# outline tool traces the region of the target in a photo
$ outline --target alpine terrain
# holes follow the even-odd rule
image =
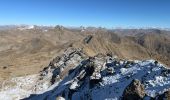
[[[66,49],[62,55],[56,57],[50,62],[48,66],[43,68],[38,74],[28,75],[28,76],[12,78],[11,80],[5,81],[1,90],[0,95],[0,99],[11,100],[16,100],[20,99],[27,100],[105,100],[109,100],[111,99],[116,100],[120,99],[125,100],[137,100],[141,99],[148,100],[154,99],[156,100],[165,99],[169,99],[170,77],[170,70],[164,65],[154,60],[126,60],[117,58],[117,56],[111,53],[103,54],[101,53],[94,56],[89,56],[82,51],[82,49],[70,47]],[[10,86],[5,84],[12,83]]]

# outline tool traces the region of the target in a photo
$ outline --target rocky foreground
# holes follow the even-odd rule
[[[136,61],[131,61],[120,59],[110,53],[106,54],[99,54],[93,57],[87,56],[81,49],[69,48],[64,52],[64,54],[53,59],[48,66],[43,69],[39,74],[22,77],[13,78],[13,79],[5,81],[2,84],[0,92],[0,100],[16,100],[20,99],[29,100],[61,100],[104,100],[104,99],[108,100],[112,99],[116,100],[120,99],[125,100],[137,100],[141,99],[148,100],[154,99],[157,100],[166,99],[170,99],[169,91],[170,87],[170,69],[167,69],[165,66],[154,60],[145,60],[141,61],[135,60]]]

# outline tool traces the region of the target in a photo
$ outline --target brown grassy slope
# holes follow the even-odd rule
[[[79,46],[81,46],[83,45],[84,49],[87,53],[89,55],[95,55],[98,53],[103,53],[112,52],[117,55],[121,58],[128,59],[153,59],[158,60],[167,65],[170,66],[170,60],[167,58],[170,58],[170,51],[169,53],[170,47],[170,37],[165,34],[150,33],[146,34],[138,34],[134,36],[126,36],[120,37],[116,34],[112,32],[109,32],[105,30],[100,30],[95,32],[94,31],[93,38],[89,44],[81,44],[79,42]]]
[[[156,34],[152,33],[150,34],[145,34],[138,36],[136,36],[136,42],[141,46],[146,48],[149,52],[150,57],[153,58],[157,59],[168,65],[170,65],[170,60],[169,62],[170,54],[170,36],[166,34],[160,33],[162,34]]]
[[[63,52],[67,48],[70,46],[81,48],[90,56],[93,56],[99,53],[103,53],[112,52],[121,58],[130,59],[150,59],[152,58],[161,61],[161,62],[170,66],[170,59],[169,61],[170,55],[170,36],[163,33],[159,34],[155,33],[128,35],[130,36],[120,36],[111,31],[103,29],[87,30],[83,32],[79,30],[54,28],[56,29],[50,29],[46,32],[40,29],[22,30],[15,29],[3,31],[0,31],[0,80],[12,77],[21,76],[27,74],[32,74],[37,73],[51,61],[55,57]],[[92,35],[93,37],[89,43],[87,44],[84,43],[83,40],[87,35]]]
[[[0,66],[0,80],[5,79],[9,77],[21,76],[23,75],[37,73],[44,67],[49,63],[49,61],[60,53],[73,43],[78,40],[82,38],[78,34],[78,33],[65,30],[61,31],[56,29],[52,29],[47,32],[43,32],[40,30],[20,30],[14,29],[16,30],[9,30],[4,32],[0,31]]]

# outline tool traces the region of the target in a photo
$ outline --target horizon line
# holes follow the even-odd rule
[[[102,26],[86,25],[69,25],[55,24],[47,24],[49,25],[45,24],[0,24],[0,26],[41,26],[54,27],[58,25],[61,26],[69,28],[78,28],[82,27],[86,28],[91,27],[98,28],[113,29],[170,29],[170,27],[160,27],[156,26],[158,27],[154,26],[146,26],[142,27],[144,26],[139,27],[135,26],[114,26],[110,27]]]

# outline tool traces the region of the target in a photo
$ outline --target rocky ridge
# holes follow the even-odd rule
[[[14,78],[13,80],[8,80],[16,83],[12,86],[7,86],[0,91],[1,99],[12,100],[10,99],[16,100],[20,99],[29,100],[54,100],[58,99],[75,100],[94,100],[113,99],[117,100],[118,99],[130,100],[143,99],[155,99],[159,100],[161,98],[168,98],[168,91],[170,87],[170,70],[165,67],[165,66],[154,60],[145,60],[141,61],[137,60],[128,60],[120,59],[115,56],[111,53],[103,54],[99,54],[93,57],[90,57],[85,54],[82,49],[78,49],[70,47],[64,53],[64,54],[55,58],[50,62],[48,66],[43,69],[38,75],[27,76],[18,78]],[[10,94],[9,91],[13,91],[14,92]],[[12,81],[16,79],[18,81]]]

